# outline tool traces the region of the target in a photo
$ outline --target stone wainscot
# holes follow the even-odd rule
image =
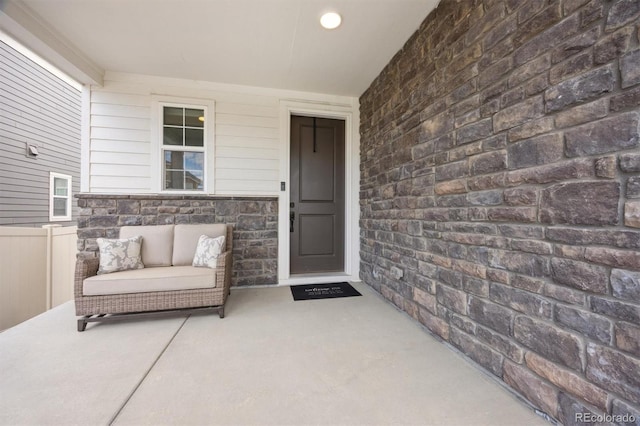
[[[220,197],[189,195],[117,195],[89,194],[85,193],[76,196],[79,209],[78,226],[78,256],[95,256],[99,250],[95,239],[102,237],[118,238],[120,226],[213,223],[233,224],[233,271],[232,286],[277,284],[278,238],[277,236],[278,204],[276,197]]]

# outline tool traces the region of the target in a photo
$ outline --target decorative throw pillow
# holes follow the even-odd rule
[[[98,274],[103,274],[120,271],[145,268],[141,258],[142,236],[136,236],[126,239],[113,239],[99,238],[96,240],[99,248],[100,258]]]
[[[192,265],[198,267],[203,267],[216,268],[217,264],[217,259],[223,251],[225,240],[225,236],[213,237],[209,237],[205,235],[201,235],[199,238],[195,254]]]

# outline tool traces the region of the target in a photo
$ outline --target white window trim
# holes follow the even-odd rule
[[[151,191],[160,194],[188,194],[192,195],[205,194],[214,194],[215,182],[214,128],[215,106],[214,101],[210,100],[180,98],[168,96],[154,96],[152,97],[151,120],[151,181]],[[163,158],[162,153],[164,146],[162,142],[163,136],[162,123],[163,106],[173,106],[183,108],[205,109],[204,138],[204,190],[168,190],[163,188]]]
[[[54,172],[50,172],[49,197],[49,219],[51,222],[62,221],[72,221],[72,200],[73,196],[72,191],[72,176],[70,175],[62,174]],[[66,206],[67,215],[63,216],[54,216],[54,197],[62,198],[62,196],[54,195],[54,182],[55,178],[67,180],[68,184],[68,190]]]

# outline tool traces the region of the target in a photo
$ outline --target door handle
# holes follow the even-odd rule
[[[290,212],[290,232],[294,232],[294,226],[295,216],[295,212],[291,211],[293,212]]]

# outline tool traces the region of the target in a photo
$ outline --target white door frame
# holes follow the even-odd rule
[[[344,281],[359,281],[359,127],[359,113],[358,106],[344,105],[327,105],[294,101],[281,101],[280,106],[280,180],[285,183],[285,190],[281,190],[279,195],[278,278],[278,285],[305,284],[334,282],[338,279]],[[304,274],[290,275],[290,240],[289,233],[290,173],[290,128],[292,115],[297,115],[324,118],[340,119],[345,121],[345,216],[344,242],[345,246],[344,272],[334,273]]]

